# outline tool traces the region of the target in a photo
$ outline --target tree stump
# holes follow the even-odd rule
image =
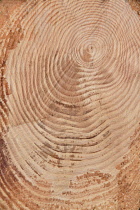
[[[128,1],[122,0],[29,0],[4,1],[0,2],[1,11],[0,56],[0,160],[0,210],[7,210],[117,210],[138,210],[140,206],[140,76],[140,18],[134,8]]]

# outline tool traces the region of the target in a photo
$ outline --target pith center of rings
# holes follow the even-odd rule
[[[95,53],[94,51],[95,51],[93,46],[91,45],[87,46],[87,47],[83,49],[83,53],[82,53],[81,57],[84,62],[92,62],[93,61],[93,57]]]

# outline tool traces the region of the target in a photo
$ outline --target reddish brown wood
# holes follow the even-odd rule
[[[49,1],[37,0],[17,1],[4,0],[0,2],[0,134],[0,210],[60,210],[138,210],[140,206],[140,96],[140,21],[138,14],[139,8],[139,1],[111,0],[104,1],[100,0],[53,0]]]

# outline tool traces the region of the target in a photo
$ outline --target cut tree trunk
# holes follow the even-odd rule
[[[1,15],[0,54],[0,145],[0,210],[99,210],[138,210],[140,206],[140,19],[137,13],[136,4],[130,5],[128,1],[122,0],[31,0],[24,1],[18,0],[8,1],[0,1]]]

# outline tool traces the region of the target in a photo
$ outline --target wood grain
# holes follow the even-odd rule
[[[0,88],[0,195],[0,209],[4,210],[54,210],[58,209],[65,210],[138,210],[140,204],[140,121],[140,18],[127,1],[119,0],[96,1],[90,0],[53,0],[49,1],[41,0],[28,0],[19,4],[10,14],[8,19],[1,25],[0,46],[0,75],[1,79]]]

